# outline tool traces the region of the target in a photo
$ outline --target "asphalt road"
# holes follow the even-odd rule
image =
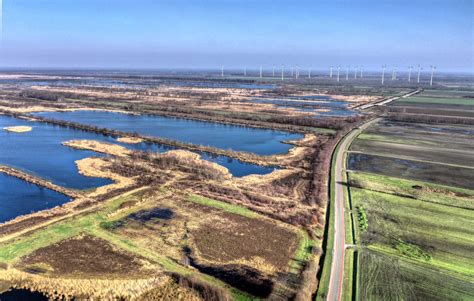
[[[344,189],[346,189],[345,182],[343,175],[346,168],[345,153],[352,142],[362,130],[381,119],[375,119],[367,123],[352,131],[347,135],[343,139],[340,143],[339,149],[336,155],[335,166],[335,212],[330,214],[335,214],[334,231],[334,244],[330,278],[327,300],[332,301],[337,301],[342,300],[342,296],[344,273],[345,241],[345,230],[344,211],[345,204]]]

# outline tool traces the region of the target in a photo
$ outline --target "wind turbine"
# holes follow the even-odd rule
[[[433,66],[432,64],[431,69],[431,75],[430,82],[430,86],[432,86],[433,82],[433,78],[436,67],[437,66]]]
[[[311,68],[309,68],[308,71],[308,79],[311,79]]]
[[[394,80],[397,80],[397,66],[395,66],[394,69]]]
[[[284,81],[284,65],[282,65],[281,70],[281,80]]]
[[[262,78],[262,66],[260,66],[260,78]]]
[[[357,79],[357,66],[353,67],[355,68],[354,71],[354,79]]]
[[[411,75],[413,67],[414,66],[409,66],[408,83],[409,82],[411,82]]]
[[[224,77],[224,67],[222,64],[221,69],[221,77]]]
[[[333,76],[333,66],[330,66],[330,78],[334,77]]]
[[[246,78],[247,74],[247,69],[245,66],[244,71],[244,75]]]
[[[340,80],[340,66],[338,66],[337,71],[337,82],[341,81]]]
[[[417,83],[421,82],[420,81],[420,77],[421,69],[422,69],[420,65],[418,65],[418,70],[417,79]]]
[[[384,79],[385,73],[386,65],[383,65],[382,68],[382,77],[381,82],[383,86],[384,84]]]
[[[291,77],[295,76],[294,75],[294,67],[291,67]]]
[[[272,77],[275,77],[275,66],[273,66],[272,73]]]
[[[350,66],[346,66],[346,80],[350,79],[349,78],[349,70]]]
[[[363,66],[360,66],[360,77],[362,80],[363,76]]]

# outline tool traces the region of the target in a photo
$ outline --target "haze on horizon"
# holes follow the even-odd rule
[[[355,1],[298,1],[206,0],[196,1],[174,0],[161,1],[141,0],[3,0],[3,30],[0,51],[0,68],[216,68],[224,64],[227,68],[251,68],[287,65],[298,65],[302,67],[325,68],[330,65],[363,65],[365,69],[379,70],[382,64],[406,69],[410,65],[437,65],[439,71],[454,71],[473,72],[474,35],[472,14],[474,0],[430,1],[426,0],[378,1],[373,0]]]

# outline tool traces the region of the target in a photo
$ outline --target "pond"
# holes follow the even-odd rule
[[[21,301],[25,300],[32,301],[46,301],[50,299],[45,295],[39,292],[36,292],[25,289],[15,289],[13,288],[5,292],[1,293],[0,294],[0,300],[3,301]]]
[[[302,139],[304,135],[280,131],[242,126],[193,120],[152,115],[135,115],[103,111],[76,111],[72,112],[47,112],[35,113],[35,115],[54,119],[63,120],[118,130],[131,133],[136,132],[142,135],[166,138],[194,144],[210,146],[225,149],[231,149],[237,151],[241,151],[252,152],[261,155],[267,155],[287,153],[292,146],[282,142],[286,140]]]
[[[358,114],[356,111],[349,109],[349,102],[335,100],[328,96],[320,95],[307,95],[309,96],[287,97],[275,99],[273,98],[257,98],[249,100],[249,102],[271,104],[278,108],[291,108],[303,112],[313,112],[317,114],[316,116],[353,116]]]
[[[14,177],[0,173],[0,224],[19,216],[46,209],[52,208],[56,206],[61,205],[69,201],[68,197],[54,191],[35,185]]]

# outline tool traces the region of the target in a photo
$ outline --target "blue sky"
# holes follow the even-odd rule
[[[207,0],[3,0],[3,30],[0,53],[0,67],[143,68],[199,68],[224,66],[257,68],[261,63],[266,67],[297,64],[303,67],[324,68],[330,65],[363,65],[367,69],[379,69],[381,64],[396,65],[401,69],[413,64],[438,65],[439,70],[454,71],[473,71],[474,36],[473,29],[473,0],[415,1],[396,0],[388,1],[325,1]]]

